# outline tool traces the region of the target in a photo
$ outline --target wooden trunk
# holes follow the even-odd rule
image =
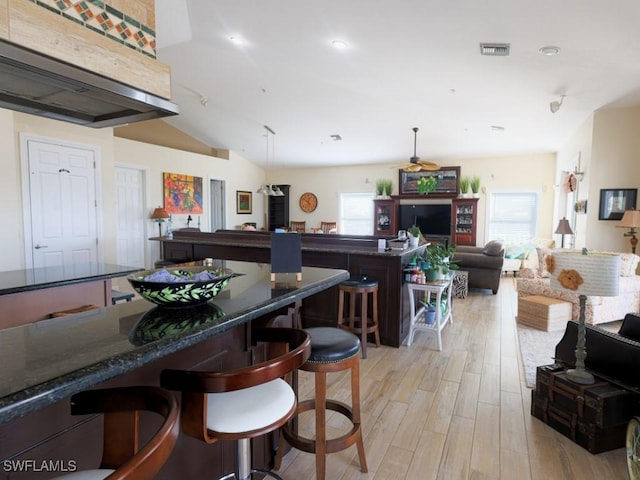
[[[536,388],[532,391],[531,414],[592,453],[599,453],[623,447],[625,443],[626,426],[630,418],[640,412],[640,396],[633,392],[596,377],[596,382],[591,385],[576,384],[566,378],[566,373],[553,365],[537,367]]]

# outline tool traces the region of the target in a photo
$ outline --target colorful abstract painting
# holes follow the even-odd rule
[[[164,199],[164,208],[170,214],[199,214],[203,213],[202,204],[202,187],[203,179],[201,177],[163,172]]]

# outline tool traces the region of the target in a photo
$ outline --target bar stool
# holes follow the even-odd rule
[[[161,372],[161,385],[169,389],[182,391],[182,428],[184,433],[210,444],[218,440],[235,440],[237,447],[235,472],[225,475],[222,479],[234,478],[248,480],[254,472],[282,480],[279,476],[269,471],[251,468],[251,454],[250,439],[277,429],[295,414],[297,402],[293,389],[282,377],[295,370],[305,363],[310,353],[310,337],[304,330],[289,328],[260,328],[253,331],[253,341],[281,344],[289,344],[286,353],[266,361],[231,371],[214,372],[167,369]]]
[[[362,358],[367,359],[367,344],[368,334],[373,333],[375,337],[375,343],[378,348],[380,346],[378,316],[378,282],[366,276],[352,276],[349,280],[342,282],[339,286],[338,327],[360,335],[362,350]],[[349,294],[349,309],[348,316],[344,318],[344,312],[345,294]],[[356,316],[356,299],[359,294],[361,297],[360,316]],[[372,313],[370,317],[368,314],[368,302],[369,294],[372,294]]]
[[[311,353],[306,363],[299,369],[315,373],[315,398],[298,403],[296,416],[306,411],[315,410],[315,440],[303,437],[292,429],[293,418],[282,427],[275,463],[275,470],[280,469],[286,441],[294,448],[316,455],[316,480],[324,480],[326,473],[326,455],[346,449],[355,443],[357,447],[361,471],[366,474],[367,466],[361,429],[359,375],[359,354],[360,342],[357,336],[349,332],[331,327],[316,327],[305,329],[311,338]],[[326,398],[326,373],[342,371],[346,369],[351,369],[351,406],[339,401]],[[338,438],[326,439],[326,409],[337,412],[349,419],[352,425],[350,431]]]
[[[71,411],[72,415],[104,414],[103,445],[103,453],[100,469],[78,471],[55,478],[59,480],[81,480],[116,479],[149,480],[154,478],[167,460],[176,442],[179,431],[179,409],[177,400],[172,394],[158,387],[147,386],[89,390],[73,395],[71,399]],[[149,411],[161,415],[164,419],[160,427],[148,442],[142,446],[138,445],[140,436],[139,421],[141,411]]]

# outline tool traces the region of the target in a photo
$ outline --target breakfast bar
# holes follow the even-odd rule
[[[0,330],[0,459],[74,460],[80,469],[95,466],[100,449],[100,423],[96,418],[72,417],[69,413],[69,396],[86,389],[128,385],[159,385],[159,372],[165,368],[231,369],[259,361],[267,355],[265,345],[255,345],[252,341],[252,327],[267,325],[274,317],[285,315],[291,326],[297,326],[297,313],[306,300],[349,278],[346,270],[303,267],[301,282],[296,282],[296,276],[280,275],[274,284],[271,280],[269,264],[224,260],[215,263],[234,272],[228,286],[211,301],[192,308],[162,308],[142,299]],[[181,435],[171,457],[157,478],[213,478],[234,468],[233,443],[220,442],[212,447]],[[272,464],[273,440],[268,437],[256,439],[255,462],[267,468]],[[36,472],[24,472],[19,479],[40,478]],[[0,478],[13,478],[10,472],[0,472]]]
[[[424,250],[426,244],[397,250],[378,248],[378,237],[368,236],[315,234],[301,233],[301,241],[302,265],[309,266],[345,269],[352,275],[364,275],[376,279],[379,285],[378,298],[379,331],[381,344],[399,348],[410,332],[411,308],[404,288],[403,269],[413,258]],[[172,239],[161,237],[152,238],[161,242],[164,262],[177,262],[199,260],[209,257],[270,263],[270,244],[271,232],[249,232],[233,230],[219,230],[214,233],[175,231]],[[336,325],[338,302],[338,288],[334,287],[315,297],[305,304],[303,312],[305,326],[332,326]]]

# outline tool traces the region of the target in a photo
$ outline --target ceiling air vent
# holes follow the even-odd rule
[[[487,56],[509,56],[510,44],[502,43],[481,43],[480,48],[481,54]]]

